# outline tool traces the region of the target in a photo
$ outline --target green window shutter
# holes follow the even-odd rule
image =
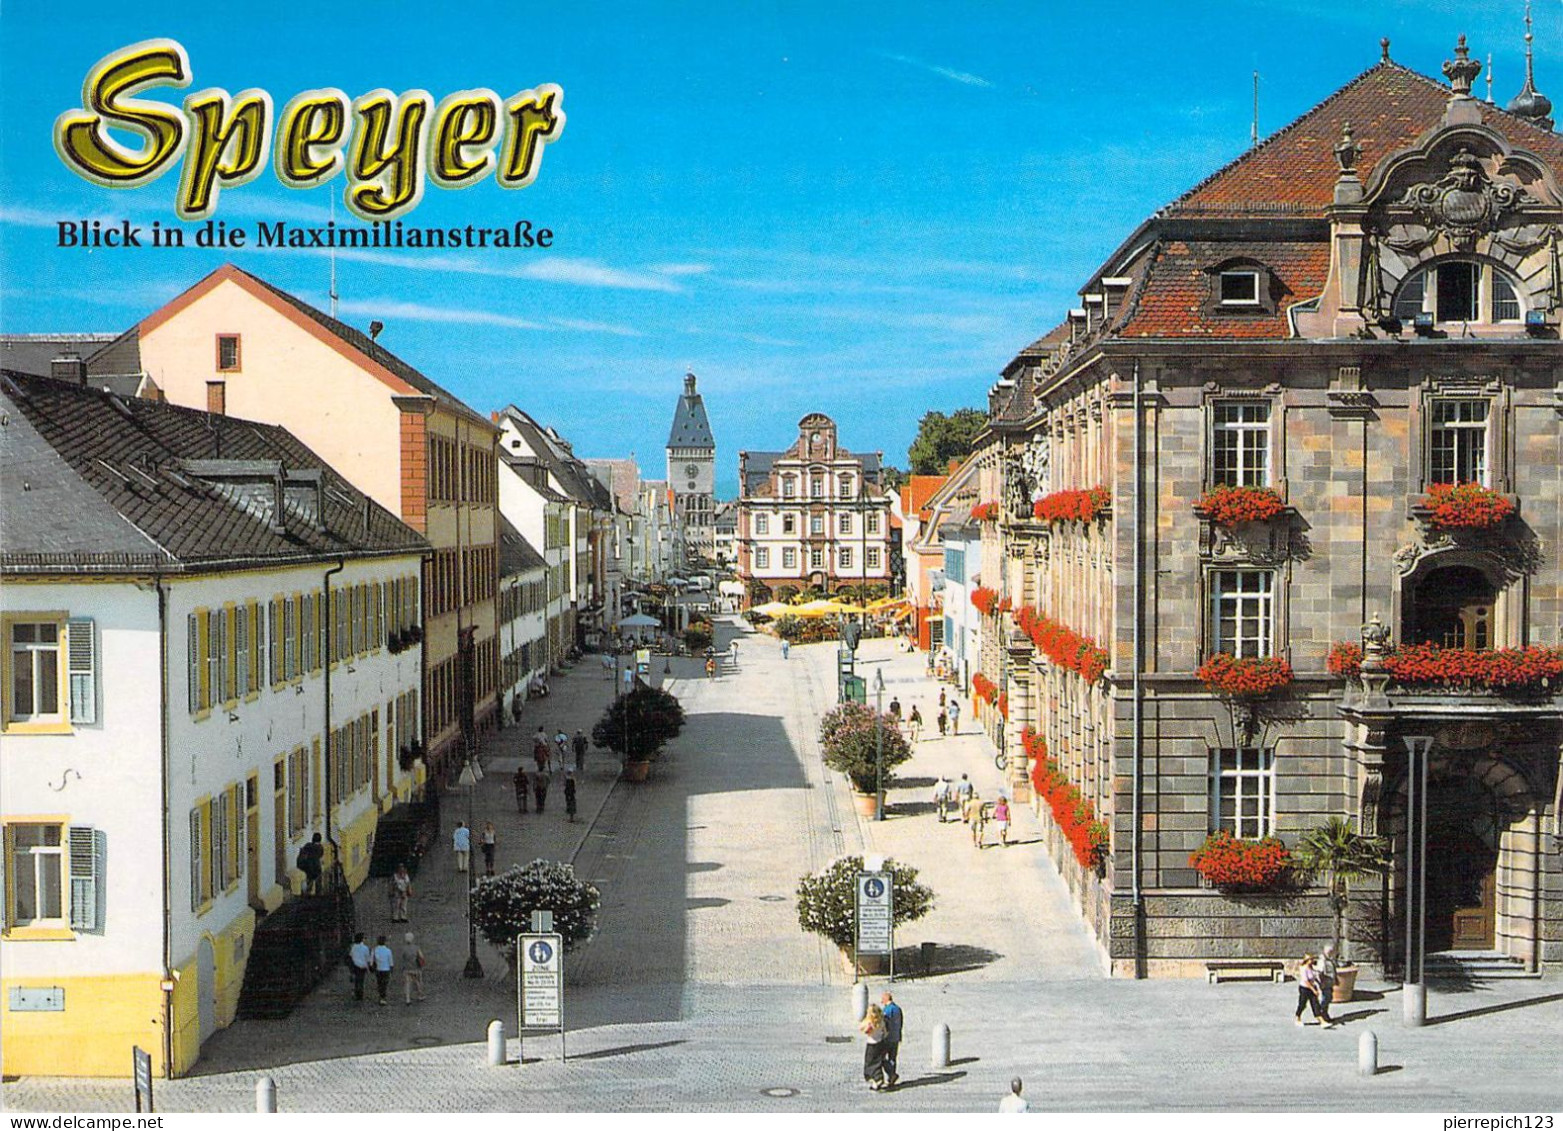
[[[89,724],[97,722],[97,686],[95,624],[91,618],[70,618],[67,623],[68,669],[70,701],[70,721],[74,724]]]
[[[103,879],[106,850],[106,835],[90,827],[72,826],[69,830],[70,917],[72,930],[93,933],[102,933],[104,924],[103,905],[105,893]]]

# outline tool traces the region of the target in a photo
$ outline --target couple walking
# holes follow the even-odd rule
[[[1310,954],[1304,954],[1298,969],[1298,1001],[1294,1017],[1295,1024],[1300,1027],[1306,1024],[1303,1018],[1304,1010],[1309,1008],[1322,1028],[1331,1029],[1339,1027],[1339,1023],[1330,1017],[1329,1011],[1338,969],[1335,948],[1332,944],[1326,946],[1318,959]]]
[[[878,1091],[888,1090],[898,1083],[898,1052],[902,1037],[904,1017],[903,1012],[889,991],[884,991],[878,1005],[870,1005],[859,1026],[865,1040],[863,1075],[871,1090]]]
[[[379,1005],[388,1005],[387,997],[392,973],[397,964],[386,935],[379,935],[373,948],[368,946],[365,935],[359,932],[349,950],[349,967],[352,978],[355,1000],[363,1001],[367,975],[372,972],[375,977]],[[414,991],[418,1000],[425,1000],[423,975],[426,959],[412,932],[405,932],[400,961],[404,974],[404,996],[407,1006],[412,1004]]]

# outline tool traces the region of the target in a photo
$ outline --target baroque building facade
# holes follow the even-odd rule
[[[736,546],[738,575],[752,599],[763,589],[773,597],[784,587],[797,591],[808,587],[833,593],[843,588],[885,587],[891,578],[890,497],[882,485],[882,453],[853,453],[839,445],[835,421],[821,413],[810,413],[800,420],[798,438],[787,450],[776,452],[740,452]]]
[[[1289,846],[1331,817],[1386,840],[1393,863],[1381,877],[1354,885],[1349,946],[1356,958],[1394,971],[1404,962],[1410,753],[1428,740],[1427,950],[1491,951],[1528,970],[1563,963],[1563,872],[1558,802],[1562,691],[1563,369],[1559,344],[1563,147],[1534,88],[1507,111],[1470,96],[1478,69],[1462,39],[1442,84],[1383,58],[1337,93],[1143,222],[1091,277],[1065,322],[1014,358],[990,393],[990,423],[978,451],[984,673],[1005,709],[984,711],[985,725],[1009,751],[1014,785],[1075,786],[1094,825],[1070,829],[1045,816],[1050,847],[1113,975],[1201,975],[1217,961],[1275,962],[1321,946],[1332,934],[1328,900],[1318,886],[1244,892],[1196,867],[1193,856],[1214,832]]]

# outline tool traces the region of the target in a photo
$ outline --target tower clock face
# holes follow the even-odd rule
[[[698,472],[698,466],[694,464],[687,464],[685,468],[686,477],[694,478]]]

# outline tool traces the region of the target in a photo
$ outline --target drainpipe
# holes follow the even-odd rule
[[[332,795],[333,771],[332,710],[332,677],[334,612],[331,601],[331,577],[345,569],[345,559],[339,558],[337,564],[325,572],[323,579],[325,662],[323,666],[324,719],[323,730],[324,741],[325,837],[332,850],[334,865],[341,869],[341,854],[334,836],[332,818],[334,799]]]
[[[1142,517],[1143,511],[1143,463],[1144,449],[1140,365],[1136,358],[1133,369],[1134,455],[1133,476],[1133,597],[1134,617],[1132,635],[1133,668],[1132,679],[1132,819],[1131,842],[1131,891],[1133,908],[1136,978],[1145,977],[1145,922],[1141,861],[1144,727],[1143,712],[1143,680],[1144,659],[1143,622],[1145,609]]]
[[[174,977],[172,959],[172,902],[170,868],[171,856],[171,827],[169,802],[170,780],[170,744],[168,620],[168,594],[160,574],[154,578],[158,602],[160,657],[160,754],[162,833],[162,855],[163,975],[161,981],[164,1072],[165,1079],[172,1079],[173,1039],[172,1033]]]

